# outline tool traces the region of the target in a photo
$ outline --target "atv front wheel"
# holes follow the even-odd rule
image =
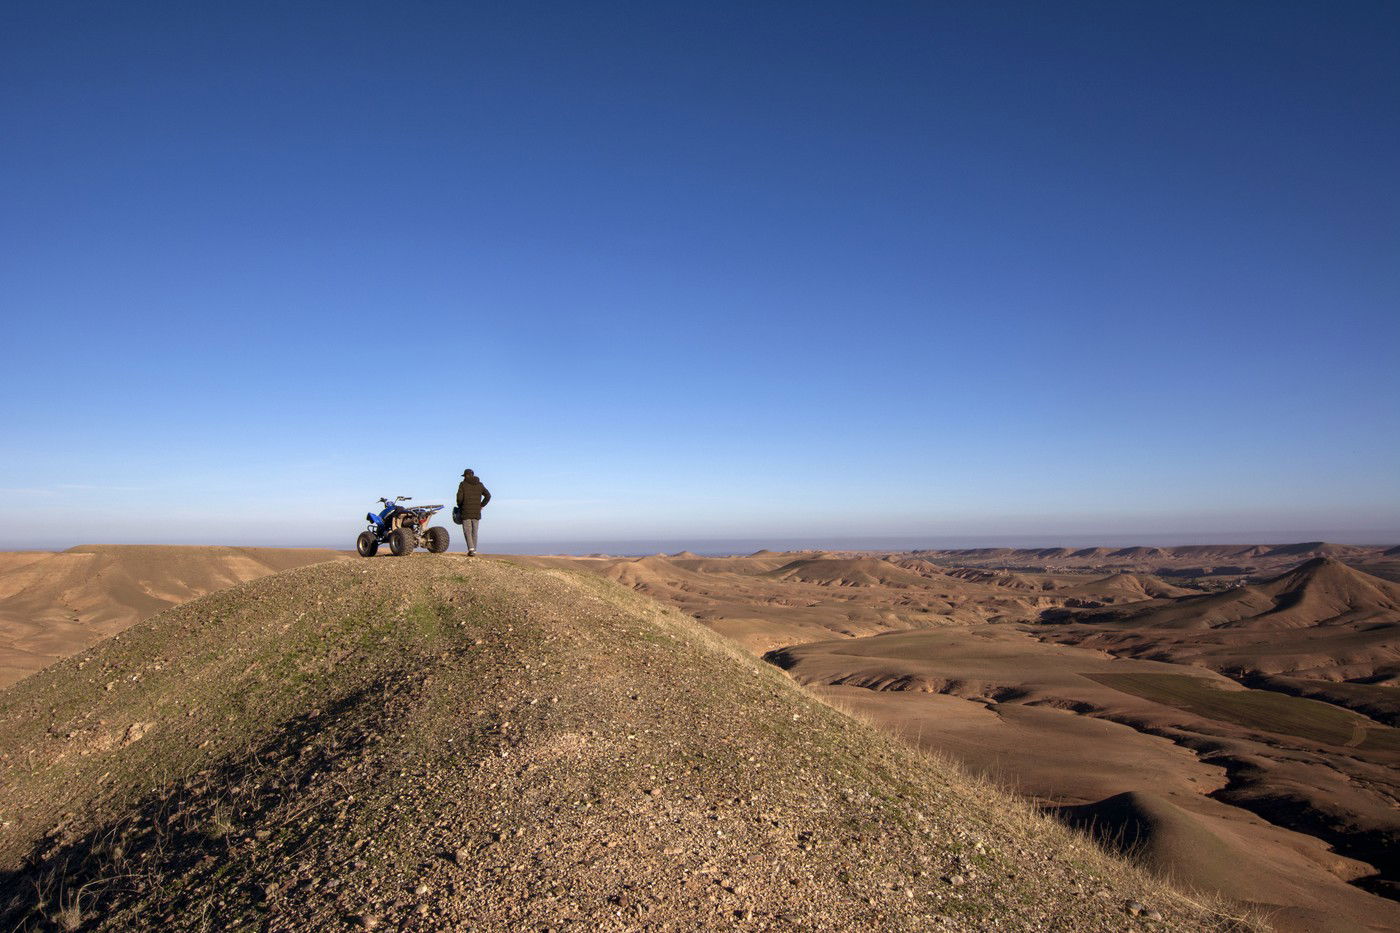
[[[365,531],[360,533],[357,540],[357,550],[360,556],[365,557],[373,557],[377,552],[379,543],[375,535],[369,531]]]
[[[425,534],[426,541],[424,545],[430,553],[441,553],[446,551],[450,545],[450,539],[448,530],[440,526],[435,526],[428,529]]]
[[[395,530],[390,534],[389,541],[391,552],[394,556],[404,556],[410,554],[418,545],[417,537],[412,530],[405,528],[400,528]]]

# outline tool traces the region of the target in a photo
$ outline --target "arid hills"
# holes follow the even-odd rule
[[[161,610],[239,583],[296,567],[344,556],[340,551],[306,548],[167,547],[159,546],[79,546],[63,552],[0,552],[0,688],[60,659],[69,656]]]
[[[914,555],[939,564],[963,567],[991,567],[1039,573],[1056,571],[1091,572],[1114,570],[1146,572],[1162,576],[1196,578],[1244,576],[1275,573],[1316,557],[1328,557],[1356,565],[1364,565],[1383,577],[1400,568],[1400,547],[1356,546],[1317,541],[1277,545],[1196,545],[1165,547],[1108,547],[1019,549],[993,548],[951,550],[916,550]]]
[[[1282,929],[1390,929],[1400,927],[1395,900],[1400,844],[1400,732],[1394,728],[1400,669],[1400,586],[1368,572],[1392,570],[1392,550],[1308,543],[1284,546],[774,554],[708,559],[687,556],[569,560],[678,607],[778,665],[826,699],[1021,792],[1191,886],[1266,906]]]
[[[678,612],[593,575],[452,555],[326,562],[237,585],[164,611],[0,692],[0,926],[24,930],[702,930],[1226,930],[1250,924],[1232,908],[1187,897],[1030,807],[887,734],[822,703],[783,674]]]
[[[577,609],[583,596],[556,588],[595,578],[602,589],[580,591],[607,603],[600,617],[590,609],[588,626],[610,626],[609,620],[662,610],[635,608],[615,595],[629,589],[646,597],[636,607],[665,606],[678,625],[699,623],[737,647],[753,667],[701,667],[703,674],[681,676],[675,660],[664,654],[635,658],[628,652],[656,647],[647,622],[625,623],[605,649],[618,654],[617,664],[628,668],[624,678],[650,684],[633,699],[658,717],[671,707],[694,720],[720,716],[694,705],[703,684],[717,677],[721,694],[752,677],[734,671],[763,671],[800,686],[837,710],[851,713],[904,744],[935,755],[910,768],[941,773],[938,761],[950,761],[1023,798],[1062,825],[1073,826],[1200,898],[1219,898],[1253,914],[1280,930],[1400,930],[1400,905],[1396,899],[1400,870],[1394,854],[1400,850],[1400,730],[1396,729],[1400,686],[1400,584],[1394,582],[1400,551],[1390,547],[1367,548],[1312,542],[1296,545],[1168,548],[984,549],[963,551],[759,553],[747,556],[701,557],[688,553],[637,558],[514,557],[503,559],[526,576],[495,577],[497,560],[471,562],[455,557],[377,558],[297,571],[229,589],[161,613],[141,630],[161,633],[139,636],[143,650],[155,651],[155,644],[181,644],[184,632],[217,632],[213,617],[254,619],[258,609],[248,601],[271,601],[262,618],[269,630],[247,621],[263,655],[236,683],[271,691],[279,677],[327,677],[323,661],[296,660],[291,668],[272,659],[287,648],[273,628],[302,625],[292,605],[324,621],[326,612],[349,613],[357,590],[334,596],[319,582],[305,592],[284,589],[301,574],[354,574],[365,568],[376,582],[399,595],[374,604],[389,622],[345,657],[374,656],[374,637],[398,645],[390,633],[413,610],[416,588],[428,585],[445,611],[453,611],[449,597],[464,599],[494,620],[492,634],[472,650],[488,651],[495,638],[539,639],[542,620],[587,639],[555,604],[558,599]],[[126,663],[136,664],[135,648],[106,648],[114,641],[93,642],[121,626],[113,623],[99,635],[72,635],[92,615],[61,619],[69,627],[68,644],[81,647],[82,655],[42,672],[44,678],[84,676],[110,650],[128,651]],[[504,710],[537,680],[563,677],[562,667],[593,668],[579,656],[553,657],[547,652],[495,684]],[[925,906],[915,913],[896,912],[877,896],[892,928],[929,916],[945,917],[947,923],[1037,928],[1027,915],[992,912],[973,918]],[[508,722],[527,721],[550,732],[550,715],[536,718],[535,705],[565,702],[560,692],[584,688],[565,677],[547,700],[531,694],[531,712],[501,713]],[[610,904],[620,928],[647,925],[626,912],[646,885],[641,874],[631,874],[631,893]],[[765,918],[769,926],[800,926],[791,910],[764,913],[751,896],[735,917]],[[671,733],[674,721],[635,730],[640,741],[649,727],[653,740],[689,748],[690,737]],[[840,792],[870,793],[871,774],[843,766]],[[563,877],[560,865],[532,850],[529,858],[513,852],[513,866],[552,865],[538,877]],[[990,804],[978,813],[1016,809],[1016,801],[982,784],[976,792]],[[655,918],[691,917],[697,903],[662,899]],[[41,573],[26,587],[15,587],[0,573],[0,593],[29,594],[25,598],[41,602]],[[104,694],[121,690],[126,680],[102,660],[99,690]],[[66,690],[70,687],[31,676],[0,695],[2,701],[43,682],[45,690]],[[774,895],[769,883],[750,875],[732,883],[764,899]],[[748,746],[758,762],[791,759],[797,750]],[[194,656],[156,652],[162,663],[193,671]],[[10,724],[22,721],[22,711],[50,703],[35,696],[11,708]],[[0,808],[6,808],[5,795],[20,793],[28,784],[13,770],[8,792],[0,784]],[[285,920],[293,900],[268,896],[266,909]],[[1178,925],[1222,921],[1222,910],[1213,907],[1205,914],[1215,920],[1178,916]],[[834,927],[870,922],[871,914],[841,913]],[[1079,922],[1067,907],[1062,928],[1091,928],[1103,918]],[[182,710],[194,703],[196,721],[205,722],[198,702],[180,698],[160,700]],[[508,873],[503,866],[495,875],[478,876],[472,884],[505,884]],[[172,584],[153,585],[140,575],[142,592],[177,593]],[[124,758],[125,732],[100,753]],[[131,560],[118,549],[96,549],[115,565]],[[193,791],[207,808],[212,785],[208,777]],[[511,754],[510,726],[491,734]],[[552,775],[553,762],[526,756],[526,762]],[[409,729],[437,728],[411,711]],[[23,743],[23,755],[37,754],[40,735]],[[312,876],[329,865],[316,863],[291,873]],[[433,661],[433,678],[460,676]],[[594,713],[584,708],[571,728],[586,733],[583,721]],[[262,870],[255,856],[242,870],[251,878]],[[405,905],[371,910],[377,922]],[[710,798],[692,786],[687,804]],[[100,593],[102,585],[78,574],[78,581]],[[1120,912],[1129,922],[1143,924],[1142,913]],[[778,785],[810,786],[788,774]],[[57,730],[75,730],[60,724],[46,727],[47,743]],[[247,770],[237,770],[240,786],[254,781]],[[354,791],[379,800],[388,790]],[[76,824],[64,830],[64,839],[81,836]],[[692,814],[684,807],[670,817],[688,821]],[[416,790],[400,805],[414,811]],[[427,567],[457,567],[447,577]],[[129,580],[129,573],[109,573],[104,579]],[[344,555],[299,553],[310,560]],[[317,700],[317,717],[324,716],[328,701]],[[719,734],[706,733],[706,742],[724,744]],[[508,912],[491,916],[516,918],[537,915]],[[812,740],[800,738],[798,747],[812,752]],[[135,597],[125,588],[128,618]],[[308,779],[278,772],[283,782]],[[31,860],[46,852],[34,841]],[[166,865],[160,872],[180,874],[181,867]],[[599,647],[580,644],[575,649],[585,654]],[[43,818],[24,832],[40,833]],[[923,881],[910,886],[917,902]],[[295,703],[280,696],[290,716]],[[370,714],[357,706],[356,723]],[[92,802],[66,805],[73,813]],[[19,859],[26,843],[9,851]],[[226,755],[217,768],[234,767]],[[183,557],[200,563],[192,548]],[[49,591],[70,593],[75,584]],[[411,575],[400,581],[395,566]],[[725,869],[732,881],[738,868]],[[302,721],[297,735],[311,727]],[[70,715],[82,718],[78,705]],[[857,835],[842,845],[856,845]]]

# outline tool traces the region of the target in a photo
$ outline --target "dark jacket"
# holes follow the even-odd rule
[[[464,476],[457,492],[456,502],[462,520],[481,518],[482,510],[489,502],[491,498],[491,494],[476,475],[471,474]]]

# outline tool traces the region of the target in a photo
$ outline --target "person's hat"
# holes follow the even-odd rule
[[[463,471],[463,476],[474,475],[472,468],[468,468]]]

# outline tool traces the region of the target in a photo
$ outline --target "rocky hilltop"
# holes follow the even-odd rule
[[[1114,930],[1166,924],[1176,929],[1221,928],[1233,922],[1176,894],[1024,805],[838,711],[680,613],[592,575],[427,554],[403,559],[325,563],[242,584],[161,613],[0,693],[0,920],[6,928],[123,929],[492,929],[634,928]]]

